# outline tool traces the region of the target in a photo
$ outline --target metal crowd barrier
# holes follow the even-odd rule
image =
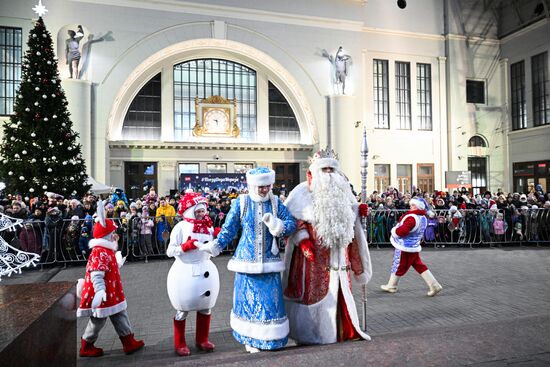
[[[424,235],[424,241],[427,246],[431,245],[435,247],[456,246],[460,247],[467,246],[471,247],[486,245],[490,246],[499,245],[537,244],[550,243],[550,209],[539,208],[515,211],[509,210],[503,210],[493,211],[485,209],[467,209],[452,213],[448,210],[434,210],[432,215],[428,216],[428,226]],[[390,246],[391,228],[395,225],[406,210],[375,209],[370,211],[367,220],[367,238],[370,246]],[[503,219],[502,225],[494,224],[498,213],[502,213]]]
[[[465,247],[474,247],[503,245],[546,244],[550,243],[550,209],[539,208],[515,212],[503,211],[503,226],[495,226],[494,222],[498,212],[476,209],[460,210],[458,215],[446,210],[435,210],[433,216],[428,218],[428,225],[424,237],[425,246],[442,247],[450,246]],[[22,226],[12,231],[4,231],[0,234],[9,244],[21,250],[41,255],[40,264],[66,264],[86,261],[90,251],[85,245],[81,235],[82,225],[92,226],[93,222],[84,220],[74,221],[67,219],[53,221],[48,219],[44,221],[26,220]],[[118,226],[119,248],[129,261],[146,261],[151,258],[164,258],[169,241],[170,231],[181,219],[177,216],[172,218],[151,217],[153,225],[150,234],[144,234],[145,221],[140,218],[128,219],[115,219]],[[367,239],[371,247],[390,247],[391,229],[407,210],[378,209],[369,211],[367,219]],[[238,237],[223,252],[230,253],[235,252]],[[163,231],[163,222],[171,223],[170,230]],[[280,241],[281,251],[285,244]]]

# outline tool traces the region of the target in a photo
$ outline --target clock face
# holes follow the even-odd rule
[[[204,113],[203,124],[206,133],[221,134],[228,134],[230,125],[229,116],[229,110],[225,108],[210,108]]]

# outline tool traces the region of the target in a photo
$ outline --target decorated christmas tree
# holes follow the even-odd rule
[[[82,155],[77,133],[73,131],[64,91],[61,87],[57,65],[57,60],[54,54],[52,39],[44,24],[41,16],[31,31],[27,42],[28,48],[23,62],[21,83],[18,91],[13,113],[3,125],[4,134],[0,148],[0,179],[6,183],[5,193],[21,192],[25,196],[36,196],[45,191],[55,192],[66,196],[73,194],[82,195],[88,190],[86,170]]]

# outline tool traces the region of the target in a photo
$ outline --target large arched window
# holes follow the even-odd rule
[[[124,119],[122,131],[122,136],[124,140],[156,140],[160,139],[161,133],[161,74],[159,73],[143,86],[130,105]]]
[[[230,100],[237,99],[237,124],[240,130],[241,138],[248,140],[255,140],[257,120],[256,72],[246,66],[226,60],[216,59],[197,59],[174,65],[174,137],[176,141],[186,140],[192,136],[192,130],[196,122],[195,97],[202,99],[217,95]]]
[[[291,107],[281,92],[269,81],[269,127],[270,143],[300,143],[300,132],[295,115]]]

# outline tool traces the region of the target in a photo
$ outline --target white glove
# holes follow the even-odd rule
[[[101,304],[101,303],[106,301],[107,296],[105,290],[102,289],[95,293],[91,306],[92,310],[94,310],[98,308]]]
[[[204,243],[200,242],[196,242],[195,244],[200,251],[203,251],[209,254],[213,257],[217,256],[219,255],[221,251],[217,245],[217,240],[213,240],[213,241],[204,242]]]
[[[274,218],[272,213],[265,213],[262,218],[262,220],[268,228],[271,228],[273,225],[273,220]]]
[[[119,269],[123,266],[125,262],[127,257],[122,257],[121,251],[117,251],[115,254],[115,256],[117,263]]]
[[[262,219],[263,223],[267,226],[271,234],[276,237],[279,237],[282,233],[284,229],[284,225],[281,219],[277,218],[274,217],[272,213],[267,213],[263,215]]]

